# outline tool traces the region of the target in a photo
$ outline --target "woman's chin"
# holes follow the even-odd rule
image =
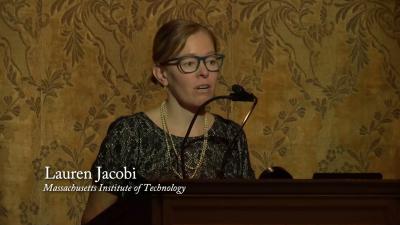
[[[191,103],[184,104],[184,107],[193,112],[194,113],[198,110],[201,105],[202,107],[202,103],[203,104],[208,100],[212,98],[210,97],[206,97],[208,98],[198,98],[194,101],[189,102]]]
[[[214,95],[213,94],[210,94],[206,95],[198,96],[198,97],[195,102],[197,103],[195,104],[199,107],[207,101],[214,97]]]
[[[178,99],[178,101],[182,107],[187,109],[193,112],[196,112],[200,106],[201,106],[207,101],[214,97],[214,94],[210,93],[206,93],[208,94],[197,94],[193,95],[189,98],[183,99],[182,98],[180,102]]]

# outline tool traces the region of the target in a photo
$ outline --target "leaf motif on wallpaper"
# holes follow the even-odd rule
[[[351,61],[357,65],[357,71],[361,70],[361,69],[369,63],[369,60],[367,52],[369,47],[367,41],[367,39],[365,35],[365,31],[362,30],[364,29],[360,29],[358,36],[352,37],[349,38],[347,42],[350,45],[354,47],[352,47],[351,56]]]
[[[12,85],[14,89],[18,94],[18,97],[22,99],[25,98],[25,93],[22,87],[22,82],[27,80],[30,85],[35,85],[35,82],[31,76],[27,77],[23,77],[19,79],[19,76],[21,76],[21,71],[19,71],[15,64],[7,53],[6,55],[5,53],[3,63],[4,61],[4,65],[6,72],[6,76],[9,81]],[[1,39],[0,40],[0,46],[2,46]],[[3,47],[7,48],[5,45]]]
[[[219,84],[225,87],[228,92],[231,90],[231,86],[227,80],[225,79],[225,75],[223,74],[219,74],[219,76],[217,78],[218,84]]]
[[[72,86],[72,85],[69,81],[70,74],[66,71],[66,67],[62,68],[64,69],[57,69],[52,71],[49,67],[46,71],[46,75],[45,79],[41,79],[37,89],[42,94],[43,98],[43,102],[45,102],[47,97],[51,97],[56,98],[58,97],[56,90],[60,90],[65,87],[64,86],[66,83],[68,86]]]
[[[322,39],[333,33],[335,25],[333,21],[328,21],[327,11],[327,7],[333,4],[325,0],[320,6],[314,1],[303,1],[298,5],[294,4],[293,1],[240,1],[240,4],[243,8],[240,15],[242,20],[246,19],[250,20],[251,24],[250,28],[254,33],[253,38],[249,41],[257,45],[254,56],[256,57],[257,62],[261,62],[261,70],[269,67],[275,60],[273,51],[275,47],[279,47],[288,57],[288,67],[291,75],[290,79],[295,84],[299,91],[314,107],[314,109],[324,117],[329,108],[339,102],[345,97],[350,95],[355,91],[356,79],[349,74],[342,75],[332,72],[332,84],[326,84],[322,83],[319,78],[321,71],[317,62],[323,50],[321,49]],[[320,12],[320,22],[311,23],[306,21],[306,17]],[[299,41],[305,44],[299,46]]]
[[[19,216],[21,225],[22,224],[30,225],[34,224],[31,222],[36,220],[34,217],[38,216],[39,210],[39,206],[34,201],[30,200],[28,201],[21,201],[19,205],[19,209],[20,211]]]
[[[301,92],[306,100],[310,100],[311,99],[311,95],[309,93],[305,88],[305,85],[303,84],[302,77],[305,72],[301,69],[297,63],[292,60],[289,60],[288,65],[291,75],[290,79],[294,82],[293,83],[299,88],[300,94]],[[291,57],[292,53],[287,49],[284,48],[286,47],[283,47],[285,52],[287,52]],[[277,45],[279,46],[283,46],[280,43],[280,41],[277,41]],[[308,82],[311,80],[318,80],[316,79],[307,79],[306,82]]]
[[[318,164],[318,171],[323,172],[352,172],[356,170],[355,168],[357,163],[357,156],[350,150],[346,149],[342,146],[336,146],[338,147],[328,149],[328,151],[325,157],[325,159],[321,160]],[[345,161],[341,164],[337,165],[333,165],[333,164],[337,158],[343,158],[344,153],[349,153],[349,155],[353,155],[353,157],[356,161],[356,164],[348,163],[350,162]]]
[[[19,15],[21,9],[29,6],[23,1],[18,2],[6,2],[0,9],[0,27],[2,32],[0,34],[0,45],[4,50],[3,64],[4,63],[5,76],[8,80],[15,91],[17,95],[13,94],[4,95],[2,99],[4,102],[2,109],[0,110],[0,133],[3,133],[6,127],[5,124],[1,124],[2,123],[16,118],[20,115],[21,109],[19,102],[26,97],[23,86],[24,82],[28,81],[27,83],[31,85],[35,85],[35,82],[31,74],[27,61],[28,48],[27,43],[30,43],[31,37],[26,37],[27,44],[23,41],[23,37],[27,34],[23,33],[24,27],[20,25],[23,24]]]
[[[113,68],[112,65],[107,59],[103,52],[98,55],[98,62],[102,69],[102,75],[105,80],[106,80],[110,87],[113,91],[116,96],[118,96],[120,95],[120,91],[117,86],[115,80],[113,80],[113,71],[117,71],[117,69]],[[125,72],[124,74],[115,76],[118,78],[121,78],[127,83],[131,84],[132,82],[129,77]],[[88,39],[91,40],[91,38]]]
[[[22,77],[33,82],[33,78],[31,72],[28,61],[33,46],[37,44],[37,34],[41,28],[47,25],[47,23],[43,18],[48,16],[43,14],[42,9],[41,1],[37,1],[37,5],[31,4],[23,0],[21,1],[3,1],[0,8],[0,26],[1,30],[0,37],[0,46],[2,45],[7,49],[6,53],[10,59],[10,61],[17,69]],[[33,11],[37,15],[30,15]],[[27,11],[28,9],[29,13],[23,13],[23,11]],[[36,6],[33,10],[32,8]]]
[[[320,99],[321,98],[316,98],[316,99],[311,102],[311,103],[314,107],[314,109],[318,112],[320,112],[322,117],[324,118],[325,116],[326,111],[327,113],[327,102],[326,98]]]
[[[32,165],[34,175],[37,181],[38,180],[43,179],[44,175],[44,168],[42,167],[43,163],[51,153],[55,151],[58,146],[58,143],[54,141],[49,145],[42,145],[40,149],[39,155],[37,158],[33,159],[31,163]]]
[[[275,62],[273,51],[275,41],[279,41],[285,43],[281,48],[289,48],[294,52],[313,52],[313,47],[315,42],[321,44],[322,38],[332,33],[334,25],[332,22],[328,22],[326,18],[326,7],[330,4],[324,1],[320,10],[321,18],[320,23],[311,24],[303,21],[304,17],[314,14],[315,1],[301,1],[298,5],[293,3],[293,1],[262,1],[257,0],[253,1],[240,1],[239,3],[243,8],[240,14],[241,21],[247,19],[251,21],[250,27],[254,32],[254,37],[250,41],[258,46],[254,55],[257,62],[261,62],[261,69],[267,68]],[[309,70],[312,65],[306,61],[302,61],[303,70],[308,69],[304,76],[311,76],[313,71]],[[306,45],[294,45],[289,42],[291,38],[299,39]]]
[[[169,6],[174,4],[174,1],[156,0],[147,0],[150,4],[148,8],[147,7],[146,16],[147,17],[156,15],[160,8],[168,8]],[[158,25],[160,25],[159,23]]]
[[[275,60],[273,53],[272,55],[273,45],[270,39],[269,40],[270,36],[269,34],[265,34],[265,35],[259,37],[255,37],[250,40],[251,43],[257,44],[257,48],[253,56],[256,58],[256,62],[260,62],[261,60],[261,69],[262,71],[267,68],[270,64],[274,64]]]
[[[237,75],[235,75],[235,77],[236,83],[237,83],[247,88],[245,89],[250,92],[259,92],[259,93],[263,92],[262,85],[262,73],[258,73],[254,68],[251,72],[252,73],[240,73]]]
[[[116,106],[112,101],[115,96],[109,96],[106,94],[100,94],[99,97],[100,101],[100,105],[98,107],[94,106],[89,107],[88,114],[82,123],[82,121],[75,121],[72,127],[74,131],[80,135],[80,145],[76,148],[70,147],[66,145],[61,145],[62,149],[66,154],[69,158],[68,164],[73,168],[77,169],[81,168],[84,160],[83,155],[83,151],[86,149],[92,152],[97,151],[97,145],[95,142],[95,138],[98,131],[100,127],[99,121],[109,117],[109,116],[114,114]]]
[[[64,30],[62,33],[63,36],[67,38],[67,41],[64,47],[64,51],[65,51],[67,56],[71,56],[72,60],[72,66],[73,66],[78,63],[83,59],[84,55],[85,54],[82,46],[83,42],[83,38],[81,32],[82,32],[80,27],[77,27],[71,30]]]
[[[327,85],[324,89],[324,92],[328,98],[333,99],[340,99],[340,97],[337,97],[338,95],[343,94],[348,94],[349,91],[345,88],[342,87],[348,86],[352,86],[350,85],[346,85],[348,77],[344,76],[337,79],[336,83],[334,80],[331,85]]]
[[[5,206],[3,206],[2,202],[3,198],[3,194],[0,190],[0,217],[8,217],[8,211]]]
[[[134,95],[127,95],[122,97],[121,98],[121,102],[124,103],[125,108],[131,113],[129,114],[132,114],[136,112],[136,101],[137,103],[136,96]]]
[[[86,1],[80,2],[57,0],[51,5],[51,13],[54,14],[66,8],[62,15],[61,22],[64,26],[64,30],[61,34],[67,38],[64,48],[66,54],[72,58],[72,66],[80,62],[83,58],[85,53],[84,48],[84,41],[87,39],[99,49],[99,54],[106,58],[103,62],[109,63],[113,69],[115,69],[117,75],[121,75],[126,74],[122,52],[126,44],[132,41],[134,32],[143,28],[144,22],[143,18],[137,18],[137,4],[132,3],[131,7],[125,7],[117,1]],[[134,14],[119,19],[119,15],[129,14],[130,13]],[[103,63],[99,62],[103,67]]]
[[[387,77],[386,76],[386,80],[390,86],[391,87],[392,87],[398,97],[400,97],[400,72],[396,71],[396,70],[393,65],[390,65],[389,62],[385,62],[383,67],[383,71],[384,71]]]
[[[377,147],[381,139],[375,139],[370,147],[373,151],[354,150],[343,146],[338,146],[329,149],[325,158],[318,163],[318,170],[322,172],[368,172],[373,157],[380,158],[384,151],[382,147]]]
[[[314,42],[315,42],[321,45],[322,44],[322,40],[333,32],[335,25],[333,22],[324,22],[326,23],[318,24],[314,24],[309,26],[307,30],[307,34],[305,37],[307,43],[309,43],[308,46],[312,46]],[[327,19],[325,18],[323,19],[321,19],[321,21],[325,21]],[[324,8],[320,9],[322,10],[326,9]]]
[[[63,143],[59,143],[59,141],[53,141],[48,145],[41,146],[39,157],[32,160],[32,166],[36,179],[40,179],[44,173],[44,169],[42,168],[42,164],[50,154],[55,154],[59,157],[54,166],[60,170],[66,169],[66,168],[74,170],[81,170],[83,165],[84,159],[83,151],[88,150],[92,153],[96,151],[98,146],[95,142],[95,138],[100,126],[98,121],[108,117],[110,115],[115,112],[115,106],[112,102],[113,96],[109,96],[105,94],[99,94],[100,104],[99,108],[94,106],[90,107],[89,106],[88,115],[83,121],[85,122],[77,121],[73,124],[72,128],[79,136],[80,141],[79,146],[75,147]],[[55,151],[61,151],[68,158],[61,157],[60,153]]]
[[[153,82],[148,78],[152,76],[146,72],[143,72],[140,80],[135,83],[132,84],[131,87],[135,92],[136,96],[136,100],[138,104],[145,105],[150,101],[152,101],[152,99],[153,93],[160,90],[159,86],[153,83]]]
[[[36,178],[39,179],[43,176],[44,172],[42,165],[48,155],[52,153],[58,156],[57,160],[53,161],[54,165],[52,166],[58,170],[82,170],[85,158],[84,151],[88,150],[92,153],[98,150],[98,146],[94,141],[100,126],[99,121],[108,117],[115,111],[115,106],[112,102],[114,95],[110,96],[106,94],[99,94],[100,103],[99,106],[93,106],[89,107],[88,114],[83,121],[75,121],[72,126],[72,128],[79,136],[79,142],[78,146],[72,146],[66,143],[61,143],[57,141],[53,141],[50,145],[43,146],[39,157],[33,160],[32,164]],[[66,196],[66,200],[69,210],[66,212],[67,216],[77,224],[80,222],[81,213],[84,209],[86,204],[86,197],[87,193],[78,193]],[[90,180],[67,180],[72,184],[80,183],[78,185],[89,185]],[[46,149],[52,149],[48,153]]]
[[[263,130],[263,133],[266,139],[266,149],[263,149],[262,154],[258,151],[251,151],[252,154],[259,162],[258,166],[262,171],[267,168],[274,165],[274,155],[277,154],[281,157],[285,157],[286,155],[291,149],[292,136],[290,135],[291,127],[296,125],[293,123],[304,117],[306,112],[306,108],[300,105],[300,104],[296,98],[289,99],[290,104],[287,110],[283,110],[278,113],[277,120],[275,121],[273,126],[269,125],[266,125]]]
[[[359,134],[362,135],[371,135],[375,133],[379,134],[381,137],[385,131],[385,126],[391,123],[396,119],[400,119],[398,114],[400,109],[400,101],[398,101],[394,102],[392,99],[388,99],[384,101],[386,109],[386,111],[382,113],[383,112],[375,112],[374,115],[373,119],[368,126],[366,125],[362,125],[359,130]]]
[[[78,192],[74,195],[67,195],[66,201],[69,208],[67,212],[67,216],[72,220],[74,221],[73,224],[79,224],[81,223],[81,219],[82,213],[85,209],[86,207],[86,197],[84,197],[88,194],[84,192]]]
[[[92,140],[94,139],[94,135],[88,137],[84,137],[84,142],[83,146],[77,150],[71,148],[65,145],[61,145],[61,149],[69,156],[69,159],[65,160],[62,158],[58,158],[55,164],[55,168],[62,170],[82,170],[84,159],[82,153],[82,149],[85,148],[89,144],[89,149],[92,153],[92,147],[96,147],[95,143],[90,144]],[[66,196],[66,201],[69,209],[66,213],[69,218],[75,221],[75,223],[80,223],[80,212],[84,212],[83,211],[86,205],[86,197],[87,193],[81,192],[76,192],[75,194]],[[89,185],[91,181],[89,180],[69,180],[70,184],[85,185]]]
[[[400,108],[396,108],[398,109],[394,109],[392,113],[393,113],[393,117],[396,119],[400,119]]]
[[[5,96],[4,95],[3,100],[5,106],[4,109],[6,109],[2,112],[0,112],[0,122],[3,121],[11,120],[14,118],[19,116],[21,109],[19,105],[17,105],[18,99],[13,99],[13,97],[11,96]]]
[[[317,87],[321,89],[325,97],[317,97],[313,100],[311,102],[317,112],[321,113],[322,118],[324,118],[328,109],[334,106],[337,102],[342,102],[345,97],[350,96],[356,92],[357,92],[356,85],[357,85],[356,80],[357,82],[356,76],[350,71],[346,71],[341,73],[335,72],[332,76],[331,83],[323,85],[318,79],[313,79],[308,81]]]
[[[39,84],[33,84],[36,88],[40,97],[30,97],[25,100],[25,102],[29,107],[29,109],[35,113],[38,118],[43,104],[47,103],[46,102],[47,98],[51,97],[52,98],[57,98],[58,96],[57,91],[59,91],[65,87],[65,85],[72,86],[70,81],[71,77],[71,73],[67,69],[65,64],[63,64],[63,67],[58,69],[52,69],[48,68],[45,73],[46,73],[45,78],[40,80]]]
[[[394,102],[391,98],[384,101],[386,109],[383,113],[378,111],[374,113],[372,121],[367,125],[364,124],[360,126],[358,132],[363,140],[365,140],[361,146],[358,146],[356,150],[351,148],[340,145],[329,149],[324,159],[319,162],[319,170],[323,172],[369,172],[371,161],[382,156],[385,152],[386,148],[385,143],[385,133],[386,129],[390,128],[390,124],[393,123],[394,119],[399,119],[394,112],[396,111],[400,111],[400,103],[398,100]]]
[[[122,1],[95,1],[90,6],[90,13],[86,14],[87,25],[91,33],[98,38],[109,41],[111,38],[116,41],[111,45],[119,45],[123,48],[129,42],[133,41],[134,33],[144,28],[145,23],[145,19],[143,16],[139,16],[140,9],[138,3],[135,1],[131,1],[130,7],[126,5],[126,2]],[[111,49],[106,45],[109,43],[103,43],[106,50],[107,54],[112,53]],[[121,53],[118,53],[119,56]]]
[[[60,151],[64,152],[69,157],[73,159],[68,161],[60,157],[53,161],[54,164],[50,167],[58,171],[65,170],[82,170],[83,158],[81,155],[79,155],[68,146],[60,144],[56,141],[52,141],[49,145],[45,145],[41,146],[39,157],[32,161],[33,171],[37,180],[42,180],[44,176],[44,168],[42,168],[42,164],[50,154],[58,156],[60,155]],[[83,211],[86,204],[86,199],[85,197],[86,193],[76,193],[76,194],[67,196],[67,203],[71,209],[66,213],[69,217],[75,220],[75,224],[79,223],[80,218],[78,214]],[[29,214],[37,215],[38,207],[33,203],[28,204],[24,202],[22,202],[19,207],[21,211],[20,220],[22,224],[29,224]],[[87,185],[91,182],[90,181],[77,181],[79,182],[84,182],[78,185]],[[90,148],[96,147],[96,144],[91,144]],[[88,139],[93,140],[90,137],[84,140],[89,143]],[[69,180],[69,182],[73,183],[76,181]],[[47,162],[46,165],[50,165]]]
[[[331,84],[330,84],[323,86],[321,84],[321,88],[323,92],[329,101],[330,104],[332,105],[338,102],[341,102],[345,97],[349,96],[357,91],[356,87],[355,89],[356,83],[356,77],[350,72],[346,73],[348,74],[334,74],[332,78]]]
[[[214,0],[200,1],[187,1],[189,0],[181,1],[169,1],[151,0],[147,0],[150,4],[147,9],[146,13],[147,17],[158,15],[157,24],[160,26],[170,20],[179,18],[192,20],[203,24],[210,27],[214,32],[216,36],[226,42],[228,40],[229,34],[235,33],[238,27],[238,21],[232,19],[232,8],[228,3],[228,7],[222,8],[221,1]]]
[[[97,110],[95,106],[90,107],[88,112],[90,116],[91,116],[89,120],[87,119],[85,122],[85,128],[93,126],[92,128],[96,131],[95,127],[96,123],[91,124],[90,122],[86,122],[87,121],[93,120],[93,121],[102,119],[106,118],[110,115],[113,115],[115,112],[115,107],[116,107],[114,103],[112,103],[112,98],[113,100],[114,96],[109,96],[106,94],[101,94],[99,95],[100,103],[101,103],[99,109]]]
[[[132,4],[130,9],[131,15],[132,18],[134,19],[133,26],[136,29],[134,30],[141,31],[145,26],[145,18],[142,16],[139,17],[139,12],[141,12],[139,5],[136,1],[132,1]],[[133,35],[133,31],[130,31],[128,32],[128,28],[121,28],[121,30],[122,30],[126,29],[127,31],[125,32],[130,34],[129,36],[131,36],[132,33]],[[128,26],[129,25],[125,22],[127,21],[125,20],[123,21],[124,25]],[[134,37],[129,37],[132,39]],[[122,27],[121,24],[120,26]],[[122,24],[122,21],[121,22]]]
[[[357,66],[357,70],[360,70],[370,62],[367,54],[370,42],[373,47],[377,48],[385,57],[385,61],[393,61],[386,63],[395,64],[388,53],[389,51],[386,46],[389,44],[385,43],[392,38],[393,43],[400,41],[400,36],[396,34],[396,28],[398,25],[395,18],[399,17],[400,13],[395,11],[391,5],[395,2],[391,1],[373,1],[370,0],[366,1],[344,1],[334,4],[338,9],[336,16],[336,21],[346,20],[346,31],[352,34],[351,35],[347,42],[352,48],[351,56],[352,62],[356,62]],[[377,28],[379,28],[388,38],[383,39],[370,31]]]
[[[270,9],[272,3],[271,2],[267,5],[267,2],[257,1],[250,1],[244,2],[242,1],[238,3],[244,7],[240,14],[240,20],[249,19],[255,17],[251,24],[250,28],[255,31],[258,35],[250,39],[250,42],[257,45],[257,48],[254,54],[256,58],[256,62],[261,62],[261,69],[263,70],[269,67],[269,65],[274,63],[275,59],[272,53],[273,47],[273,42],[271,39],[271,35],[270,30],[272,30],[272,26],[276,24],[276,17],[281,13],[277,13],[273,15]],[[266,4],[268,8],[265,10]]]
[[[41,107],[41,102],[40,97],[30,97],[25,101],[31,111],[35,112],[36,116],[38,117],[40,113]]]
[[[83,33],[82,35],[83,30],[82,19],[81,15],[82,11],[82,4],[78,3],[74,3],[74,1],[56,0],[51,6],[51,13],[52,15],[59,11],[64,7],[67,6],[69,7],[62,16],[61,21],[65,28],[61,31],[61,35],[65,37],[67,40],[64,46],[64,50],[67,56],[70,56],[72,61],[72,66],[81,61],[85,53],[82,46],[83,42]]]
[[[167,1],[151,0],[147,0],[150,4],[147,10],[147,16],[159,14],[159,18],[157,22],[159,26],[172,19],[179,18],[191,19],[199,22],[208,24],[209,20],[209,16],[213,13],[219,12],[219,8],[215,5],[219,2],[214,0],[202,1]]]
[[[252,156],[260,162],[261,163],[257,165],[258,170],[263,171],[268,168],[268,165],[270,165],[269,158],[267,155],[268,154],[264,151],[261,155],[258,151],[252,150],[251,152]]]

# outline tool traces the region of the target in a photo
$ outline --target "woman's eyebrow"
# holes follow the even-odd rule
[[[188,57],[195,56],[199,56],[199,55],[191,53],[187,53],[189,54],[185,54],[180,56],[174,57],[177,58]],[[207,56],[212,55],[217,53],[215,51],[211,51],[207,53],[203,56]]]

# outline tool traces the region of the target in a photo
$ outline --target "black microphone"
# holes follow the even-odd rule
[[[259,177],[259,179],[293,179],[293,176],[286,170],[282,167],[276,166],[272,166],[274,167],[269,167],[265,170],[263,171]]]
[[[239,101],[252,102],[255,100],[255,96],[251,93],[247,92],[243,87],[237,84],[233,84],[235,85],[232,85],[232,90],[234,92],[230,94],[230,97],[232,101]]]
[[[230,99],[233,101],[254,102],[253,103],[251,108],[245,117],[240,127],[240,129],[233,138],[231,143],[230,144],[227,149],[229,149],[225,152],[221,165],[220,170],[219,170],[217,175],[220,179],[224,178],[223,170],[229,159],[232,155],[233,147],[236,143],[235,142],[239,136],[249,117],[253,111],[258,101],[257,97],[253,95],[253,94],[246,91],[241,85],[235,84],[233,86],[232,84],[232,89],[233,93],[230,94]]]
[[[186,142],[191,130],[198,115],[204,108],[207,105],[211,102],[220,99],[228,99],[232,101],[238,101],[253,102],[252,108],[251,109],[246,116],[242,124],[240,129],[242,130],[250,115],[254,109],[257,103],[257,97],[253,95],[254,94],[248,92],[241,86],[237,84],[233,84],[235,85],[232,85],[232,89],[233,93],[231,93],[228,97],[227,95],[223,96],[216,96],[208,100],[201,105],[200,105],[198,109],[194,115],[190,124],[188,128],[185,136],[181,144],[180,149],[180,156],[181,160],[180,171],[181,169],[183,179],[187,178],[186,177],[186,173],[184,164],[185,162],[184,151],[186,147]],[[239,133],[237,134],[236,134],[233,140],[234,140],[238,137]],[[222,165],[226,163],[224,159]]]

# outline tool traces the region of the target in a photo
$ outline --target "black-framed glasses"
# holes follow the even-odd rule
[[[209,72],[218,72],[221,68],[223,63],[224,55],[222,54],[211,54],[213,55],[202,56],[204,57],[196,56],[185,56],[171,59],[165,62],[160,64],[161,65],[176,65],[179,71],[183,73],[192,73],[198,70],[201,61],[203,62],[206,68]]]

